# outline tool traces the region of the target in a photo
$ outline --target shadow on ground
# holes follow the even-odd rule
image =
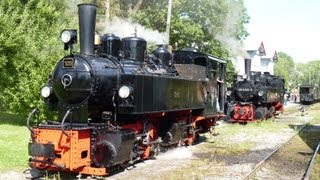
[[[11,113],[7,112],[0,112],[0,125],[6,124],[11,125],[22,126],[26,126],[26,118],[23,118],[16,114]]]

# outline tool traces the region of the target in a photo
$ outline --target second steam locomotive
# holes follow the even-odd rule
[[[237,76],[234,81],[232,87],[226,92],[228,104],[228,108],[226,108],[226,113],[230,122],[238,122],[243,123],[267,118],[275,115],[279,111],[283,111],[283,101],[285,89],[284,86],[284,80],[282,77],[271,75],[267,73],[256,72],[250,71],[251,59],[245,59],[245,74],[242,76]]]
[[[138,160],[147,159],[156,155],[160,149],[165,149],[181,145],[188,145],[195,141],[199,133],[208,132],[223,115],[224,95],[225,61],[210,55],[188,50],[178,50],[171,54],[165,47],[161,46],[150,54],[147,54],[147,44],[144,39],[137,37],[120,38],[114,35],[106,34],[101,38],[102,42],[100,46],[95,46],[94,42],[96,11],[96,6],[92,4],[78,4],[79,11],[80,41],[80,53],[73,53],[72,48],[77,39],[77,30],[66,30],[61,33],[61,38],[65,45],[65,49],[70,49],[70,55],[63,57],[57,64],[47,84],[42,88],[41,93],[47,105],[54,111],[58,112],[58,121],[47,120],[43,123],[33,126],[29,125],[37,110],[32,111],[28,119],[28,127],[31,132],[31,140],[29,147],[30,163],[33,168],[43,169],[50,171],[61,171],[94,175],[106,175],[113,169],[127,166]]]

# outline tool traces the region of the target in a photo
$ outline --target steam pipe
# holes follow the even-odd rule
[[[248,80],[250,80],[250,76],[251,66],[251,59],[245,59],[245,74],[247,74],[248,78]]]
[[[79,20],[79,24],[80,44],[80,53],[82,54],[89,55],[93,55],[94,53],[94,37],[95,33],[96,17],[96,12],[97,6],[94,4],[90,4],[84,3],[86,4],[79,4],[78,6]]]

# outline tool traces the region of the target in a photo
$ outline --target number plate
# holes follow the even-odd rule
[[[63,67],[66,68],[74,68],[74,59],[72,58],[67,58],[63,60]]]

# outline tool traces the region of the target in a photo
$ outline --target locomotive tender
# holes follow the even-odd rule
[[[47,120],[43,123],[32,126],[30,124],[37,110],[33,110],[28,117],[27,124],[31,134],[31,141],[29,145],[30,164],[32,168],[95,175],[107,175],[113,169],[127,166],[138,160],[147,159],[156,155],[160,148],[165,149],[181,145],[190,145],[196,140],[199,133],[208,132],[223,115],[224,95],[224,84],[220,82],[225,79],[225,61],[210,55],[188,50],[178,50],[171,54],[164,46],[160,46],[151,54],[146,54],[147,43],[144,39],[137,37],[120,38],[111,34],[102,35],[100,47],[94,44],[96,10],[95,4],[79,4],[80,53],[74,53],[72,49],[77,40],[77,30],[64,30],[61,34],[61,38],[65,45],[65,50],[70,49],[71,54],[62,58],[57,64],[47,84],[42,88],[41,93],[47,105],[54,111],[58,111],[58,121]]]
[[[231,88],[226,92],[228,104],[228,108],[226,108],[226,113],[230,122],[236,122],[243,123],[267,118],[273,116],[275,116],[278,111],[283,111],[283,101],[285,89],[284,86],[284,80],[282,77],[271,75],[267,72],[263,73],[250,71],[251,59],[245,59],[245,73],[243,76],[239,76],[235,79]]]

